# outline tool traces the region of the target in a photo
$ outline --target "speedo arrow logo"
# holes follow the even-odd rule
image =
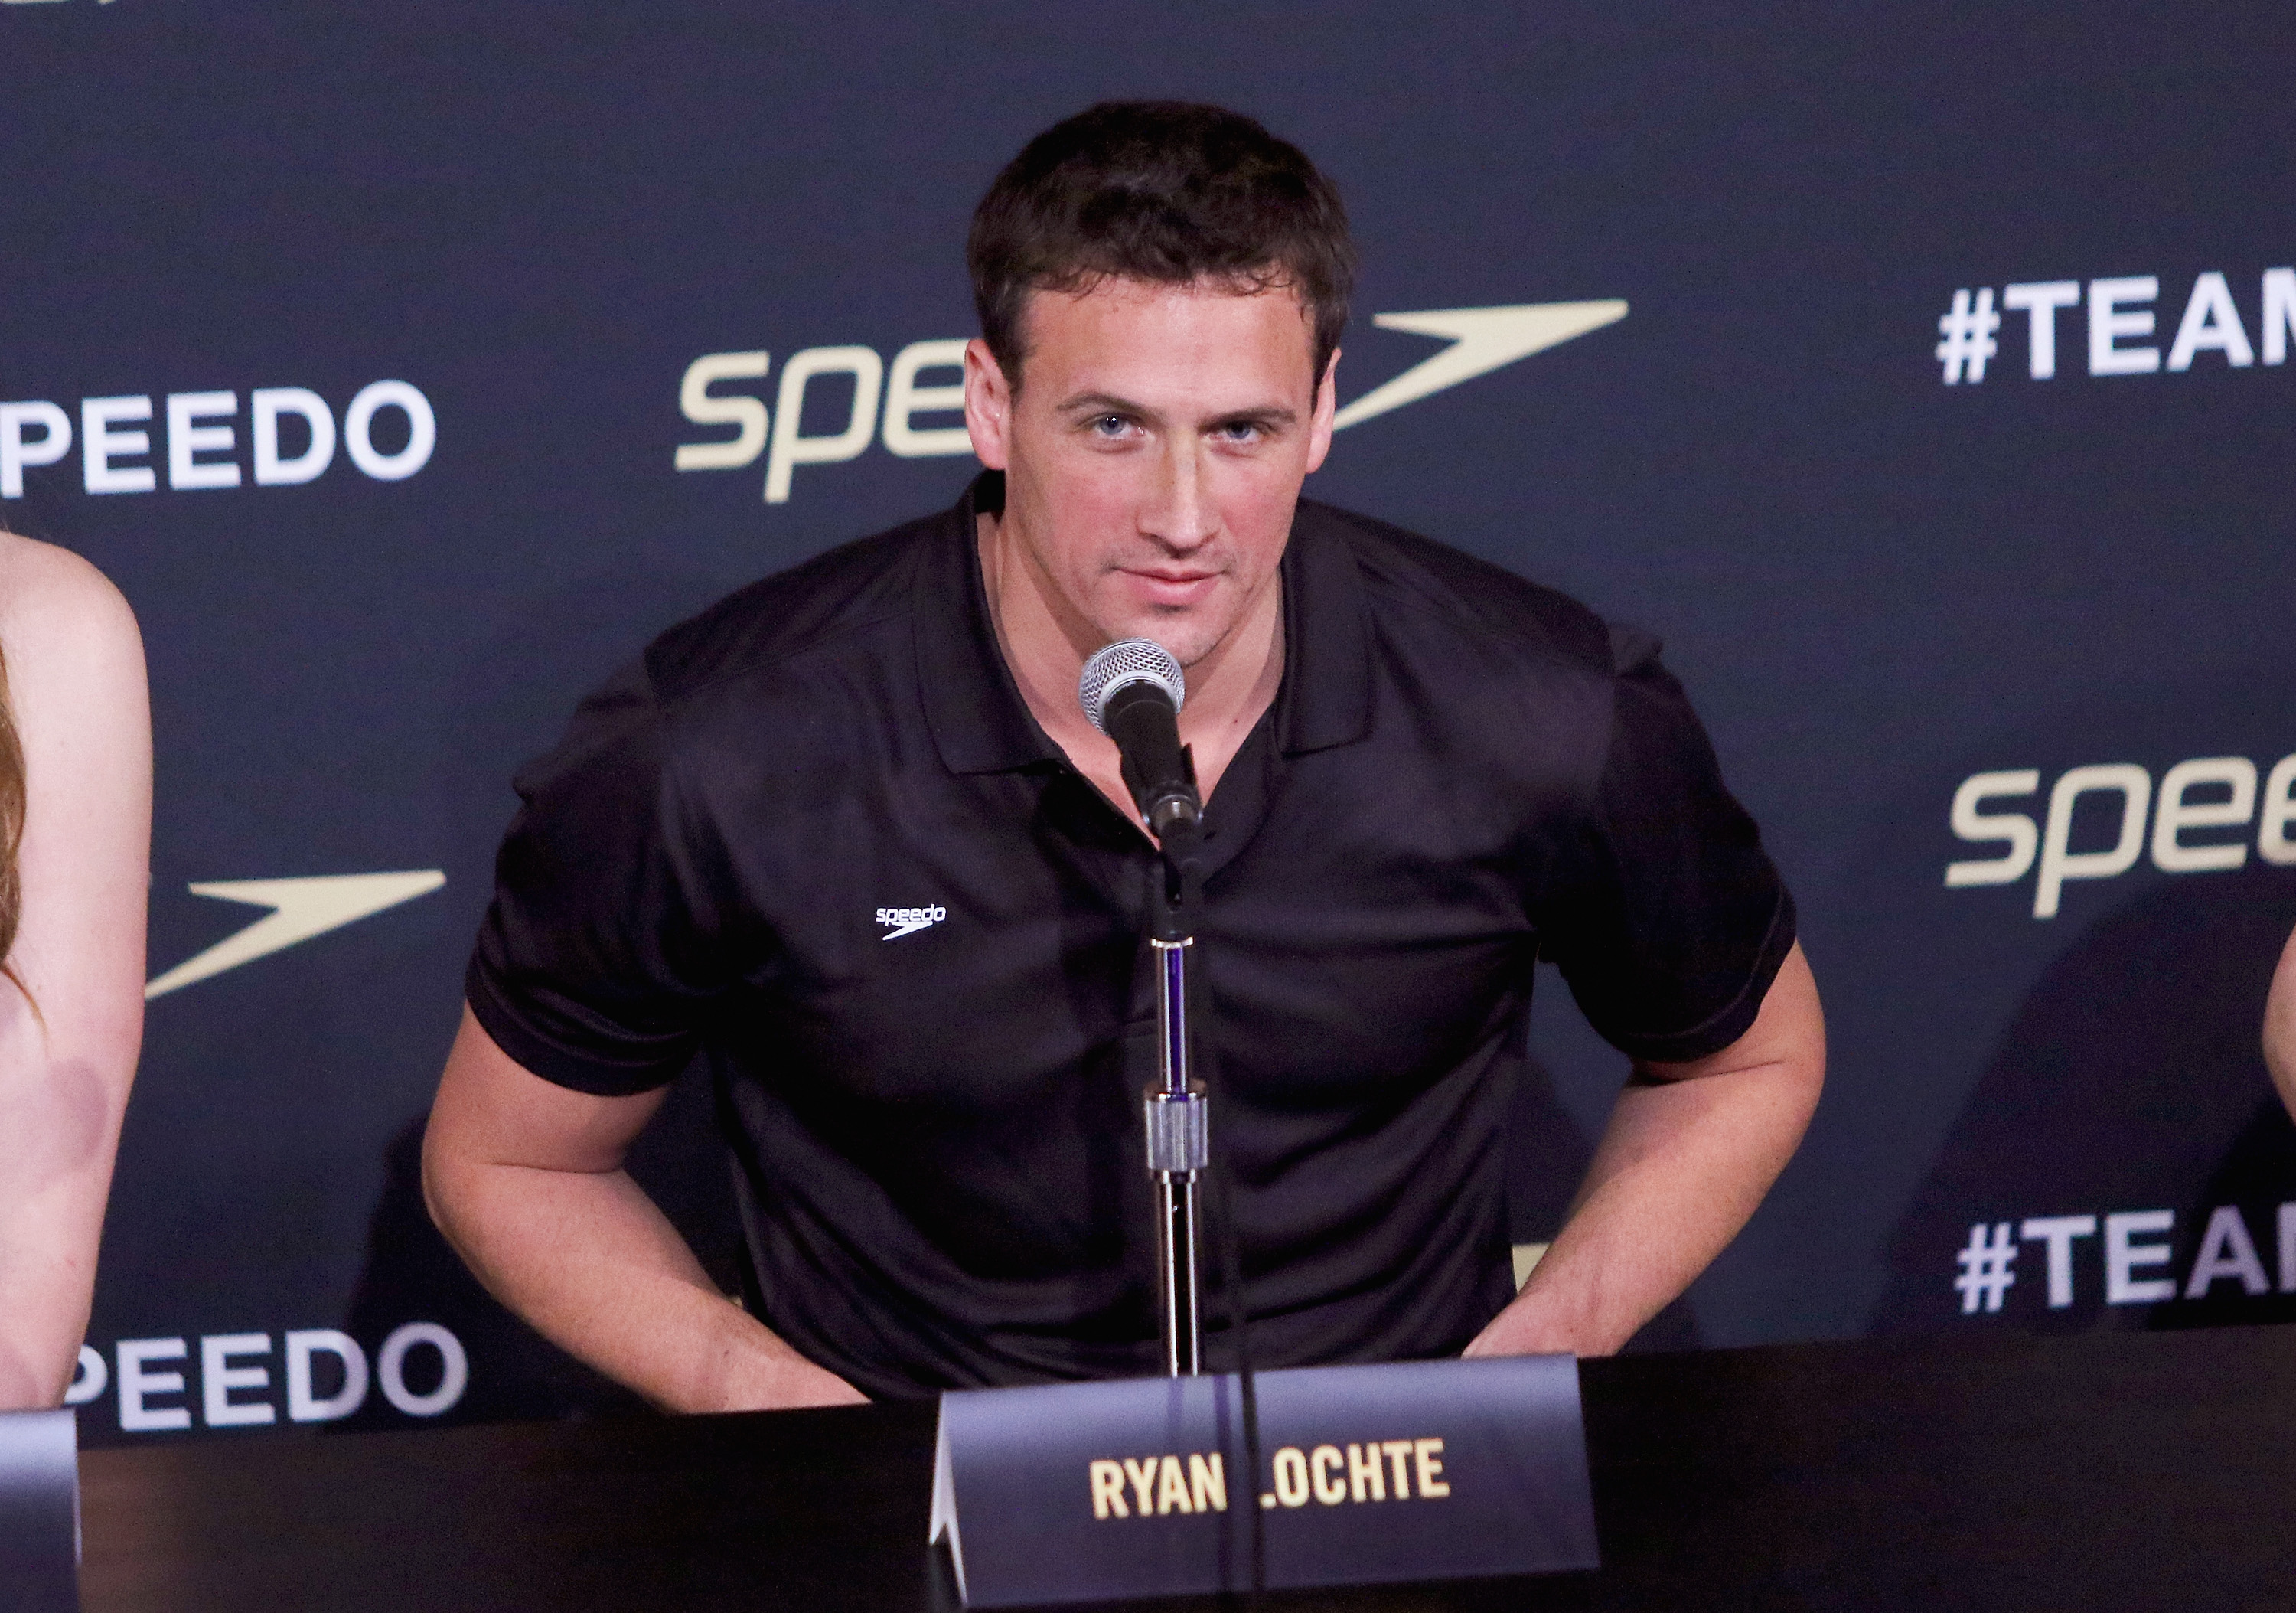
[[[878,925],[890,926],[889,933],[880,939],[890,941],[917,932],[947,919],[947,909],[937,904],[929,906],[910,908],[880,908],[875,911]]]
[[[440,888],[446,881],[442,870],[431,870],[199,883],[187,887],[194,894],[269,908],[272,912],[148,983],[145,992],[147,1000],[255,960]]]
[[[1335,416],[1334,429],[1344,428],[1409,404],[1623,318],[1629,308],[1623,300],[1597,300],[1378,314],[1372,322],[1378,327],[1449,339],[1451,345],[1354,400]]]
[[[678,473],[735,470],[766,460],[764,502],[778,507],[792,501],[798,466],[825,468],[857,460],[878,436],[879,400],[882,398],[882,444],[904,458],[972,455],[970,433],[963,424],[919,427],[915,419],[945,416],[957,408],[963,389],[953,385],[918,386],[917,376],[961,374],[967,342],[951,337],[909,342],[889,360],[873,347],[849,342],[800,348],[785,359],[776,388],[766,389],[775,355],[763,350],[704,353],[687,365],[677,391],[678,409],[705,436],[677,444],[670,460]],[[1337,427],[1353,426],[1625,317],[1628,302],[1612,300],[1381,313],[1371,321],[1381,328],[1445,339],[1447,347],[1348,404],[1336,416]],[[800,422],[819,413],[807,405],[806,389],[817,381],[838,386],[849,376],[849,412],[836,432],[807,433]],[[769,389],[779,399],[769,414],[764,395]],[[808,467],[805,485],[818,473]]]

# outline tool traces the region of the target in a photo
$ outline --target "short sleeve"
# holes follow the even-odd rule
[[[1591,1025],[1607,1040],[1636,1059],[1680,1063],[1720,1051],[1746,1033],[1795,938],[1795,913],[1783,880],[1762,848],[1757,825],[1725,787],[1711,745],[1678,681],[1660,663],[1657,641],[1631,629],[1612,628],[1613,699],[1609,744],[1578,822],[1558,846],[1561,864],[1541,917],[1541,954],[1556,962]]]
[[[583,703],[557,748],[521,769],[513,782],[522,802],[496,857],[496,888],[465,977],[472,1013],[505,1054],[533,1074],[562,1086],[600,1095],[628,1095],[671,1082],[693,1056],[711,1003],[725,983],[694,873],[703,852],[682,807],[661,713],[640,662],[634,662]]]

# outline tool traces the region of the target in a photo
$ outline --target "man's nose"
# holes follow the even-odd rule
[[[1202,546],[1215,535],[1218,521],[1209,495],[1201,444],[1190,437],[1177,440],[1168,440],[1161,454],[1153,494],[1141,512],[1142,531],[1173,552],[1186,553]]]

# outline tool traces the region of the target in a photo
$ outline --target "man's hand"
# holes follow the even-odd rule
[[[1618,1101],[1565,1224],[1516,1298],[1466,1347],[1467,1356],[1560,1353],[1598,1356],[1614,1352],[1707,1267],[1749,1219],[1801,1139],[1823,1084],[1824,1025],[1814,979],[1798,943],[1787,957],[1746,1034],[1722,1051],[1686,1064],[1639,1066]]]
[[[717,1290],[681,1238],[622,1167],[626,1150],[661,1105],[664,1092],[602,1098],[572,1091],[532,1074],[503,1052],[466,1009],[429,1123],[423,1150],[424,1192],[434,1221],[491,1294],[567,1352],[669,1411],[713,1411],[856,1403],[866,1398],[840,1378],[811,1362]]]

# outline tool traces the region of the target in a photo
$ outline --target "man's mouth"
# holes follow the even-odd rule
[[[1171,567],[1124,568],[1122,574],[1145,603],[1168,608],[1181,608],[1200,603],[1218,582],[1221,573],[1214,570]]]

